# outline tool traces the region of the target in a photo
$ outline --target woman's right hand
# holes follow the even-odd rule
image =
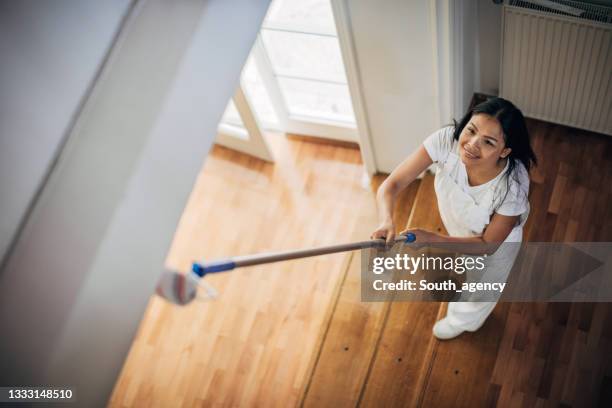
[[[380,239],[382,238],[386,240],[386,246],[390,246],[394,243],[395,235],[395,228],[393,222],[389,221],[381,223],[378,227],[371,235],[370,239]]]

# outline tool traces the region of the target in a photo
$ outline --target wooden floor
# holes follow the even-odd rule
[[[215,276],[210,281],[221,293],[220,299],[179,308],[153,297],[113,393],[109,406],[317,406],[422,406],[427,407],[476,406],[612,406],[612,306],[608,304],[500,304],[482,329],[443,343],[432,338],[431,325],[445,313],[445,304],[412,302],[360,303],[360,253],[348,253],[252,268]],[[186,271],[193,260],[366,239],[377,224],[373,189],[383,181],[378,176],[371,186],[362,186],[363,171],[358,151],[347,147],[329,146],[278,137],[272,143],[279,160],[274,166],[219,147],[214,148],[199,177],[176,234],[167,264]],[[533,209],[524,234],[529,241],[612,241],[612,138],[530,120],[529,125],[541,165],[532,175],[530,202]],[[396,225],[409,225],[444,231],[437,210],[431,175],[407,188],[395,210]]]
[[[333,302],[340,278],[346,268],[347,254],[334,254],[325,256],[243,269],[206,278],[222,295],[215,302],[200,302],[184,308],[170,305],[154,296],[151,300],[112,396],[109,406],[184,407],[217,405],[232,406],[292,406],[299,402],[329,307]],[[175,236],[167,261],[170,267],[187,270],[194,259],[212,259],[263,252],[301,248],[352,241],[356,237],[355,230],[362,225],[372,225],[376,216],[374,198],[369,185],[363,182],[364,171],[358,149],[291,140],[277,135],[270,140],[278,159],[274,165],[219,147],[213,149],[199,176]]]

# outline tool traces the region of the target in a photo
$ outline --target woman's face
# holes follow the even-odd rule
[[[499,160],[509,156],[511,148],[506,148],[502,129],[497,119],[487,114],[474,114],[461,133],[459,138],[460,156],[463,163],[467,166],[487,167],[492,168],[498,165]]]

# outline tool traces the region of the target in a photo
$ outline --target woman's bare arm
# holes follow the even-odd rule
[[[416,179],[418,175],[427,169],[433,162],[431,158],[422,145],[397,167],[393,171],[381,185],[377,192],[377,201],[380,225],[376,231],[372,234],[372,238],[386,238],[387,243],[391,243],[395,235],[395,229],[393,224],[392,215],[393,208],[396,196],[412,182]]]
[[[469,244],[461,247],[461,251],[467,254],[474,253],[480,254],[483,253],[491,254],[495,252],[499,246],[508,236],[518,221],[519,216],[505,216],[500,214],[494,213],[489,223],[481,236],[469,237],[453,237],[432,232],[420,229],[409,229],[401,233],[405,235],[409,232],[416,234],[416,242],[421,242],[435,247],[435,243],[440,243]],[[470,244],[484,244],[482,245],[468,245]]]

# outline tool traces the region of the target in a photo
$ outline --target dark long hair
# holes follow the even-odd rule
[[[523,114],[516,106],[506,99],[495,97],[488,100],[477,105],[467,112],[458,124],[455,120],[454,127],[453,139],[458,141],[461,133],[474,114],[486,114],[496,118],[502,127],[505,146],[511,149],[508,159],[508,167],[504,175],[507,185],[506,196],[509,190],[511,175],[519,183],[518,173],[515,170],[519,162],[523,164],[528,173],[537,163],[537,159],[535,154],[532,149],[529,135]]]

